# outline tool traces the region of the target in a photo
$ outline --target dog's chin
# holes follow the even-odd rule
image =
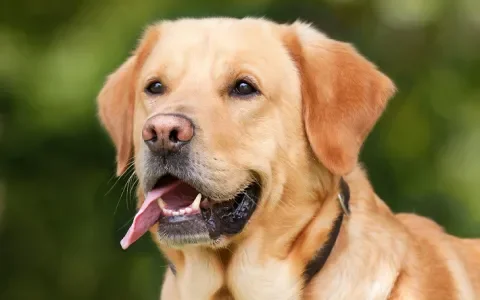
[[[248,222],[255,210],[261,194],[261,186],[255,182],[251,182],[246,188],[242,188],[233,199],[222,201],[214,201],[202,196],[200,205],[197,204],[198,210],[174,207],[175,203],[171,200],[164,203],[167,214],[162,214],[158,220],[158,229],[157,231],[159,242],[168,246],[177,248],[187,245],[202,245],[212,247],[224,247],[232,237],[240,233]],[[201,193],[191,186],[185,187],[185,194],[193,194],[198,193],[199,198]],[[190,208],[194,206],[192,198],[190,205],[188,201],[182,202],[182,206]],[[175,212],[172,216],[167,207],[173,207],[180,213]]]

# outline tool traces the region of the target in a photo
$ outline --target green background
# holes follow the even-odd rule
[[[361,156],[376,191],[396,211],[414,212],[431,217],[452,233],[462,236],[480,236],[480,4],[479,0],[292,0],[193,1],[57,0],[3,0],[0,4],[0,299],[103,299],[157,299],[165,264],[147,236],[125,252],[120,249],[119,243],[135,211],[132,176],[129,187],[124,189],[129,176],[117,180],[114,176],[114,149],[96,118],[95,98],[107,75],[125,59],[136,43],[143,28],[152,21],[185,16],[264,16],[277,21],[293,21],[298,18],[312,22],[333,38],[351,42],[396,82],[399,91],[367,141]]]

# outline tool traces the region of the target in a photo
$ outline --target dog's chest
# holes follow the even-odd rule
[[[185,269],[177,275],[176,279],[181,299],[239,300],[264,299],[287,300],[296,300],[301,298],[303,279],[294,275],[291,261],[275,259],[263,253],[259,242],[235,249],[226,256],[224,252],[194,251],[185,252]]]
[[[262,259],[261,252],[255,247],[246,247],[236,251],[231,260],[227,271],[226,282],[229,289],[235,300],[266,299],[287,300],[293,300],[298,299],[301,294],[302,280],[293,275],[290,264],[286,261],[269,258]]]

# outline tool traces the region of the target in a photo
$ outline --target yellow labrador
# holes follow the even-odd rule
[[[262,19],[207,18],[166,21],[148,27],[134,53],[109,77],[98,98],[99,114],[117,149],[118,176],[124,172],[130,159],[134,157],[136,174],[139,178],[138,212],[121,245],[125,250],[148,230],[170,264],[162,290],[162,299],[200,300],[205,299],[267,300],[322,299],[480,299],[480,241],[451,237],[432,221],[415,215],[396,215],[378,198],[356,161],[361,147],[395,90],[394,84],[350,45],[333,40],[306,23],[280,24]]]

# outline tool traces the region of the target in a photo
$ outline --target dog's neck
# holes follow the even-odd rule
[[[234,281],[254,275],[245,274],[255,269],[247,267],[237,270],[230,269],[243,264],[238,262],[248,258],[256,268],[265,266],[267,260],[272,258],[276,261],[283,262],[289,261],[288,265],[299,266],[295,276],[300,285],[304,286],[321,270],[332,250],[338,237],[345,213],[349,213],[348,201],[350,197],[348,185],[342,179],[334,184],[335,188],[325,188],[331,192],[322,199],[317,197],[316,201],[300,201],[299,196],[307,196],[307,192],[300,195],[289,195],[287,191],[302,191],[297,188],[286,190],[282,195],[282,204],[274,213],[279,217],[266,219],[257,218],[252,220],[247,232],[240,238],[226,248],[218,249],[209,249],[202,247],[189,247],[183,250],[161,247],[168,259],[172,262],[170,266],[172,273],[180,273],[177,278],[213,276],[217,277],[217,289],[224,290],[226,286],[236,285]],[[290,201],[297,199],[299,204],[306,202],[309,206],[308,210],[298,206],[298,212],[295,211],[295,206],[289,207],[294,210],[284,211],[289,208],[282,205],[292,205],[286,201],[286,197],[290,197]],[[228,275],[241,272],[245,273],[241,275]],[[300,211],[309,213],[298,216]],[[196,264],[193,268],[191,264]]]

